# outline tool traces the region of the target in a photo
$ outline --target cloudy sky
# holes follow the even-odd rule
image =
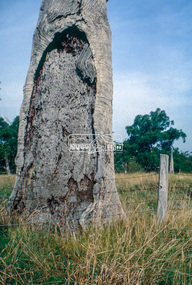
[[[113,120],[113,130],[116,134],[120,134],[126,139],[125,126],[132,124],[135,116],[139,114],[146,114],[159,108],[165,110],[170,119],[174,120],[176,129],[182,129],[187,135],[187,141],[184,145],[181,140],[174,145],[185,151],[192,151],[192,122],[191,118],[192,106],[192,0],[108,0],[108,16],[113,36],[112,44],[114,85]],[[0,114],[11,121],[19,112],[23,96],[23,87],[30,61],[32,38],[37,21],[41,0],[0,0],[0,77],[1,85],[0,95],[1,99],[0,106]]]

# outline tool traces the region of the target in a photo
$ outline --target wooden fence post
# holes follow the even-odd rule
[[[170,174],[174,174],[174,166],[173,153],[173,148],[171,148],[171,152],[170,165],[170,172],[169,170]]]
[[[160,154],[160,163],[159,178],[158,197],[158,202],[157,213],[158,223],[160,223],[165,220],[166,216],[167,209],[168,191],[168,171],[169,161],[169,157],[168,155]]]

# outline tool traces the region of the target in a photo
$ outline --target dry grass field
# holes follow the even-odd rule
[[[12,222],[3,216],[5,206],[14,184],[14,177],[0,176],[0,210],[1,214],[0,223],[0,284],[114,284],[147,285],[157,284],[161,285],[168,284],[192,284],[192,207],[188,206],[192,204],[192,175],[179,174],[169,176],[169,195],[167,219],[165,223],[158,225],[156,217],[158,178],[157,173],[137,173],[129,174],[116,174],[116,183],[125,212],[129,212],[126,219],[101,228],[91,226],[84,231],[77,234],[71,233],[63,237],[57,224],[54,228],[31,226],[15,226],[9,227],[1,225]]]

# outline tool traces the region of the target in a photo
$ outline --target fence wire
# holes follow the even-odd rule
[[[77,221],[84,220],[88,220],[86,219],[93,220],[97,220],[101,217],[97,216],[99,217],[95,217],[77,218],[69,218],[67,216],[64,220],[64,218],[56,220],[51,220],[45,221],[20,223],[10,224],[0,224],[0,227],[10,227],[17,226],[34,225],[40,225],[44,224],[57,223],[62,221],[66,222],[67,221],[74,221],[79,220]],[[156,209],[151,209],[132,211],[124,212],[124,214],[130,214],[141,213],[157,211],[157,207]],[[169,207],[168,210],[172,210],[183,209],[187,207],[187,208],[192,207],[192,204],[188,205],[182,206]],[[122,216],[123,218],[123,212],[119,213],[105,214],[106,218],[108,216]]]
[[[84,220],[91,219],[97,219],[95,218],[88,217],[84,218],[73,218],[67,217],[60,219],[56,220],[52,220],[37,222],[16,223],[10,224],[0,224],[0,227],[6,227],[21,226],[37,224],[43,225],[41,224],[57,223],[62,221],[66,222],[67,221]],[[154,173],[152,174],[143,175],[135,176],[129,176],[127,177],[107,179],[103,180],[104,184],[106,183],[104,182],[111,180],[111,181],[116,180],[114,181],[125,180],[130,180],[134,179],[147,178],[153,176],[158,176],[158,173]],[[31,201],[45,199],[45,200],[50,199],[50,197],[51,197],[55,199],[65,199],[65,198],[68,194],[67,192],[66,194],[56,195],[57,196],[51,195],[49,197],[45,197],[39,196],[40,197],[27,198],[27,197],[24,199]],[[158,186],[157,188],[131,189],[122,190],[118,190],[118,193],[123,193],[141,191],[158,191]],[[153,209],[139,210],[133,211],[129,211],[123,213],[127,214],[132,214],[139,213],[152,212],[157,211],[157,208]],[[169,207],[168,210],[174,210],[192,207],[192,204],[188,204],[190,205]],[[104,216],[118,216],[123,214],[121,213],[112,213]],[[172,191],[174,189],[183,189],[183,187],[177,186],[173,187],[171,187]],[[182,176],[186,177],[191,177],[191,175],[183,174],[177,174],[181,177]],[[41,186],[35,186],[35,188],[45,190],[45,187]],[[69,193],[69,197],[78,197],[78,193],[73,195]],[[79,194],[85,194],[86,196],[90,196],[90,194],[86,195],[86,191],[80,191]],[[25,189],[31,185],[27,185],[29,186],[23,186],[18,189],[19,190]],[[116,191],[107,191],[109,192],[104,192],[110,194],[117,193]],[[84,201],[73,201],[70,203],[79,203]],[[53,188],[53,183],[49,183],[45,185],[52,186]],[[175,201],[182,201],[182,199],[175,199]],[[130,202],[130,204],[135,204],[138,202]],[[184,188],[188,190],[191,189],[189,188],[191,187]],[[147,201],[149,202],[149,200],[145,200],[143,203]],[[81,208],[80,212],[82,212],[83,208]],[[3,216],[8,216],[6,215],[0,215]],[[77,210],[75,210],[76,214]],[[19,198],[18,200],[15,201],[19,201]]]

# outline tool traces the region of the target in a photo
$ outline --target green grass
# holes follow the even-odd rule
[[[168,211],[167,219],[165,223],[159,226],[156,221],[156,212],[149,212],[128,214],[127,219],[101,228],[91,226],[85,231],[75,234],[71,232],[67,236],[63,237],[58,225],[51,229],[47,227],[23,226],[8,228],[0,228],[0,284],[114,284],[147,285],[156,284],[160,285],[169,284],[191,284],[192,276],[192,270],[191,266],[192,256],[192,208],[183,208],[178,211],[174,210]],[[125,211],[132,211],[149,209],[157,206],[158,175],[135,173],[137,174],[118,174],[116,182]],[[183,206],[191,203],[192,175],[170,175],[169,180],[169,206]],[[3,201],[8,197],[14,182],[5,176],[0,181],[1,196],[1,210],[4,206]],[[0,223],[6,222],[3,217]]]
[[[0,175],[0,203],[1,203],[9,198],[10,195],[13,189],[15,180],[15,175],[9,175],[11,176],[4,175]]]

